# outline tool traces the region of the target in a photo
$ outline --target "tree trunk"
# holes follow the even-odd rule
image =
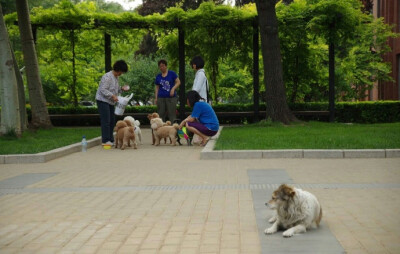
[[[273,121],[278,121],[287,124],[293,121],[297,121],[297,119],[290,110],[287,104],[285,89],[283,81],[283,76],[282,63],[280,49],[280,43],[278,35],[278,26],[275,8],[276,0],[257,0],[256,4],[259,20],[261,43],[264,67],[264,81],[266,88],[266,117],[271,119]]]
[[[50,128],[52,126],[46,105],[46,102],[40,77],[37,57],[33,37],[30,20],[27,0],[16,0],[16,6],[18,18],[18,24],[20,32],[22,47],[26,69],[26,74],[28,86],[29,97],[29,101],[31,105],[32,117],[31,125],[35,128]]]
[[[335,118],[335,47],[332,39],[330,39],[329,48],[329,120],[330,122],[334,122]]]
[[[73,104],[76,108],[78,105],[78,100],[76,92],[77,81],[76,68],[76,64],[75,43],[75,39],[74,30],[71,30],[71,38],[72,56],[72,68],[73,68],[72,72],[73,76],[73,80],[71,88],[71,92],[73,101]]]
[[[26,106],[25,89],[23,79],[15,57],[15,55],[13,50],[10,45],[10,48],[14,65],[14,70],[17,82],[18,99],[19,105],[20,110],[19,111],[20,115],[21,127],[22,132],[26,130],[27,128],[28,122],[28,118],[26,110]]]
[[[21,126],[20,109],[18,99],[18,87],[14,67],[13,55],[12,54],[7,31],[3,16],[1,3],[0,6],[0,88],[1,114],[1,118],[0,133],[3,134],[13,133],[20,137],[23,130]]]
[[[216,83],[217,81],[217,77],[219,73],[219,67],[217,62],[214,62],[210,65],[212,65],[211,78],[211,83],[212,87],[214,90],[214,97],[213,104],[218,104],[218,96]],[[210,86],[210,83],[209,84]],[[211,87],[210,88],[211,90]]]

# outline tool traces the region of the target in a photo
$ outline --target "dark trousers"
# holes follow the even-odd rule
[[[100,116],[101,123],[101,127],[102,143],[105,143],[109,141],[114,143],[113,129],[115,125],[115,121],[114,106],[102,101],[97,100],[97,105]]]

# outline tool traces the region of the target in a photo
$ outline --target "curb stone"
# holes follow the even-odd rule
[[[4,155],[0,155],[0,164],[13,164],[36,163],[42,163],[73,153],[81,151],[81,144],[80,142],[45,152],[34,154],[18,154]],[[101,144],[101,137],[99,137],[88,140],[88,148],[90,148]]]

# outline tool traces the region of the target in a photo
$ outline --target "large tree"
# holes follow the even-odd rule
[[[29,14],[28,4],[27,0],[17,0],[16,4],[18,20],[18,24],[20,32],[22,48],[26,70],[29,95],[29,101],[31,105],[32,118],[31,123],[32,127],[37,128],[50,128],[52,126],[46,105],[46,100],[44,94],[39,73],[38,61],[33,36]]]
[[[0,3],[0,101],[2,106],[1,109],[1,118],[0,133],[3,134],[13,133],[19,136],[25,128],[25,118],[26,120],[24,101],[20,102],[20,97],[18,91],[18,82],[17,75],[19,72],[10,44],[6,26],[3,18],[2,7]],[[23,96],[21,99],[24,100]]]
[[[266,117],[271,119],[273,121],[278,121],[287,124],[293,121],[297,121],[296,117],[292,113],[287,103],[284,83],[283,78],[282,61],[280,49],[280,43],[278,35],[278,24],[276,14],[275,6],[277,2],[276,0],[257,0],[256,3],[260,30],[261,42],[261,47],[263,59],[264,73],[264,79],[266,95]]]

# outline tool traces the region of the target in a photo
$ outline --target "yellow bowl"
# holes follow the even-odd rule
[[[110,149],[111,149],[111,145],[104,145],[103,148],[107,150]]]

